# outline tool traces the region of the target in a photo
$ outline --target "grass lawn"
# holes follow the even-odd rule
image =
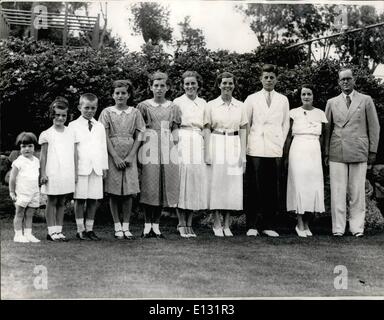
[[[292,234],[283,235],[277,239],[261,237],[250,239],[244,235],[244,230],[234,230],[235,237],[220,239],[214,237],[212,231],[207,228],[197,229],[198,239],[183,239],[179,237],[173,223],[167,228],[165,218],[162,229],[166,239],[138,239],[134,241],[118,241],[113,238],[112,226],[95,226],[96,233],[104,239],[99,242],[82,242],[75,239],[76,225],[70,221],[65,224],[64,231],[71,240],[67,243],[55,243],[44,240],[37,244],[17,244],[12,241],[13,237],[12,221],[10,216],[1,216],[1,299],[92,298],[170,298],[281,297],[311,297],[322,296],[329,297],[352,296],[384,296],[384,233],[358,239],[348,236],[338,239],[325,235],[319,235],[312,238],[301,239]],[[44,265],[48,272],[48,290],[38,290],[33,287],[35,265]],[[334,267],[342,264],[348,269],[348,288],[335,290],[334,285]],[[45,239],[46,227],[44,223],[34,223],[34,230],[38,238]],[[142,222],[134,223],[131,228],[134,234],[140,235]]]

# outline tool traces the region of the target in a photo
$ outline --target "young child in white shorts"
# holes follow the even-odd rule
[[[15,203],[16,211],[14,221],[14,228],[15,232],[14,241],[22,243],[33,242],[41,242],[37,238],[32,235],[32,222],[34,213],[40,205],[39,178],[39,167],[40,169],[39,159],[34,156],[34,151],[37,144],[37,138],[32,132],[23,132],[16,138],[16,143],[20,148],[20,156],[12,163],[12,167],[9,184],[10,197]]]

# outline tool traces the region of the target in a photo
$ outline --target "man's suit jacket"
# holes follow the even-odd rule
[[[289,102],[287,97],[273,90],[273,94],[270,107],[268,107],[264,93],[264,89],[257,92],[248,96],[244,103],[248,117],[248,124],[250,127],[247,146],[247,155],[261,157],[282,157],[284,143],[288,133],[290,124],[289,117]]]
[[[375,107],[371,97],[354,91],[351,97],[351,106],[348,108],[343,94],[328,100],[325,112],[329,123],[327,127],[328,132],[325,147],[325,154],[329,156],[329,161],[346,163],[363,162],[367,162],[369,152],[377,152],[379,139],[380,127]]]

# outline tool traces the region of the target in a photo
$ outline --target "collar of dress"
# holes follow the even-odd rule
[[[152,99],[150,99],[146,101],[152,106],[157,107],[159,106],[162,107],[167,108],[171,105],[171,101],[168,100],[161,104],[159,103],[154,102]]]
[[[124,110],[120,110],[115,107],[112,107],[111,110],[112,111],[117,114],[120,115],[123,113],[124,113],[128,114],[132,112],[133,107],[128,107],[128,108]]]

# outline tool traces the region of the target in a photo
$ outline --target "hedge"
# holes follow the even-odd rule
[[[203,49],[198,51],[176,52],[172,57],[159,47],[147,46],[143,52],[132,52],[122,49],[106,48],[99,51],[89,49],[66,50],[48,42],[38,41],[28,38],[11,38],[0,41],[1,68],[0,90],[1,98],[1,151],[11,150],[16,136],[19,132],[28,130],[38,134],[52,124],[48,114],[48,105],[58,95],[66,97],[71,104],[69,120],[79,115],[77,107],[80,94],[93,91],[99,98],[99,112],[104,108],[113,104],[111,93],[111,81],[118,79],[130,78],[135,86],[135,103],[151,97],[148,85],[148,74],[157,70],[168,72],[172,85],[168,98],[173,99],[183,93],[180,76],[186,70],[196,70],[202,75],[204,82],[199,95],[208,100],[215,98],[220,93],[214,84],[217,74],[225,70],[234,73],[238,81],[234,96],[243,101],[248,95],[261,88],[259,76],[262,63],[274,63],[280,67],[279,81],[276,90],[288,96],[292,108],[300,106],[298,89],[302,83],[312,83],[316,86],[315,106],[321,109],[325,108],[326,100],[340,92],[337,83],[337,72],[340,66],[339,61],[328,59],[314,62],[308,67],[305,54],[301,49],[288,49],[281,44],[276,44],[258,49],[251,53],[241,54]],[[384,88],[368,71],[358,66],[353,66],[357,79],[357,89],[373,96],[382,124],[384,119]],[[378,160],[384,162],[384,148],[380,146]]]

